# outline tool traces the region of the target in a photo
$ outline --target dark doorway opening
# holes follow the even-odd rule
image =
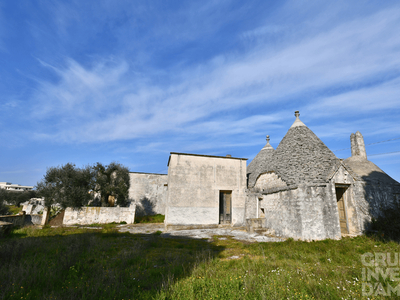
[[[232,192],[230,191],[220,191],[219,200],[219,223],[222,224],[229,224],[231,223],[232,199]]]
[[[337,187],[335,188],[337,201],[338,208],[339,218],[341,234],[349,234],[348,230],[347,219],[345,203],[345,198],[347,187]]]

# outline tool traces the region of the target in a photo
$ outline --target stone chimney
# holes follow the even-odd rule
[[[351,151],[353,158],[354,156],[361,157],[367,159],[366,151],[364,141],[362,134],[358,131],[354,134],[353,132],[350,137],[351,143]]]

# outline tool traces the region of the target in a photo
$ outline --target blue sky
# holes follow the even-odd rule
[[[265,144],[265,135],[270,134],[272,147],[276,148],[294,120],[294,111],[299,109],[302,121],[332,150],[350,148],[350,134],[358,130],[363,134],[366,144],[395,139],[391,141],[366,146],[369,159],[400,182],[400,64],[400,5],[398,1],[167,1],[44,1],[3,1],[0,5],[0,180],[26,185],[35,185],[45,174],[46,168],[71,162],[79,166],[101,162],[105,164],[116,161],[126,165],[131,171],[166,173],[169,152],[180,152],[253,158]],[[334,153],[340,158],[347,158],[351,153],[349,149]]]

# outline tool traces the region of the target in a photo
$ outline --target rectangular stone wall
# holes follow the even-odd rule
[[[308,240],[336,239],[340,239],[341,237],[340,227],[336,196],[331,194],[329,186],[319,186],[317,187],[302,187],[298,189],[303,192],[299,194],[299,200],[302,204],[302,224],[303,230],[302,235],[303,239]]]
[[[392,207],[396,203],[397,199],[396,200],[397,195],[400,195],[400,187],[382,182],[359,181],[354,184],[354,191],[353,195],[355,204],[357,208],[358,216],[358,220],[361,232],[369,229],[371,222],[372,218],[376,218],[382,214],[382,210]]]
[[[344,194],[344,203],[346,218],[349,234],[354,235],[358,235],[362,233],[360,225],[359,216],[359,209],[357,205],[357,200],[364,197],[363,193],[360,189],[359,183],[353,177],[342,165],[336,171],[330,181],[328,192],[330,192],[331,196],[334,200],[334,204],[337,209],[336,187],[342,187],[346,188],[346,192]]]
[[[219,225],[219,201],[220,191],[232,191],[232,226],[244,226],[246,179],[246,160],[237,158],[205,156],[185,154],[177,154],[171,153],[168,172],[168,192],[165,223],[167,225]]]
[[[245,217],[246,221],[248,219],[256,218],[258,217],[257,212],[257,204],[259,200],[259,196],[263,196],[260,194],[252,193],[248,193],[246,197],[245,208]]]
[[[168,175],[164,174],[160,174],[140,173],[130,172],[130,180],[129,199],[134,200],[136,206],[137,212],[142,212],[142,214],[150,215],[155,214],[165,214],[165,204],[167,196],[167,191]]]
[[[272,233],[278,236],[290,237],[298,239],[302,237],[302,231],[301,214],[300,205],[297,198],[297,190],[288,190],[280,192],[264,195],[262,201],[260,201],[260,208],[264,208],[265,220],[265,227],[271,230]]]
[[[327,195],[327,187],[313,187],[301,186],[294,190],[283,191],[264,195],[260,204],[265,212],[265,227],[269,229],[278,236],[291,237],[297,239],[307,240],[338,239],[341,237],[337,211],[336,202],[333,202],[331,195]]]
[[[25,226],[34,225],[41,225],[43,215],[37,215],[39,214],[32,215],[28,215],[28,213],[25,217]]]
[[[97,223],[102,224],[113,223],[111,222],[119,223],[124,221],[128,224],[133,224],[135,215],[135,205],[131,205],[130,207],[86,207],[79,209],[67,208],[65,211],[63,222],[64,225],[76,225],[74,224],[84,225]]]

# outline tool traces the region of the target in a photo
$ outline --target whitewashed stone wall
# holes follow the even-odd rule
[[[171,153],[168,172],[168,195],[166,207],[165,225],[219,225],[219,199],[220,191],[231,191],[232,195],[232,226],[243,226],[245,222],[246,180],[246,159],[227,157],[208,156],[176,153]]]
[[[344,195],[344,204],[347,224],[348,226],[349,234],[356,235],[362,234],[362,230],[360,224],[359,214],[360,214],[359,208],[356,202],[357,199],[360,200],[365,197],[363,191],[359,189],[361,183],[356,181],[347,169],[342,166],[340,166],[333,176],[330,181],[330,185],[332,193],[336,198],[336,193],[335,189],[337,184],[348,186]]]
[[[268,172],[270,173],[265,173],[260,175],[258,178],[254,187],[255,190],[259,190],[260,191],[275,188],[287,187],[287,184],[273,172]]]
[[[167,191],[168,175],[164,174],[140,173],[132,172],[128,175],[130,175],[130,180],[129,199],[133,200],[136,205],[137,210],[147,215],[156,214],[165,214],[165,204],[167,196]]]
[[[119,223],[124,221],[128,224],[133,224],[135,215],[135,205],[131,205],[130,207],[86,207],[79,209],[67,208],[65,211],[63,222],[64,225],[73,225],[75,224],[84,225],[97,223],[102,224],[110,223],[114,222]]]
[[[265,227],[269,229],[273,233],[279,236],[291,237],[297,239],[308,240],[337,239],[341,238],[337,204],[331,191],[331,186],[309,187],[311,186],[301,186],[296,189],[283,191],[264,195],[262,201],[260,201],[260,207],[265,211]]]

